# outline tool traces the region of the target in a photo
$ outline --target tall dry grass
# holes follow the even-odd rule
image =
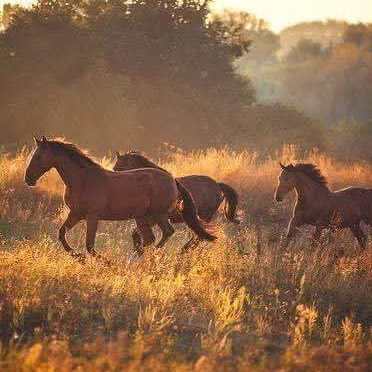
[[[203,152],[184,153],[176,150],[160,164],[176,175],[196,173],[206,174],[237,187],[241,198],[243,224],[238,228],[223,224],[223,219],[219,218],[219,240],[215,245],[203,244],[200,248],[181,256],[180,248],[189,235],[181,227],[162,250],[148,249],[142,260],[129,263],[131,223],[101,223],[95,246],[114,262],[110,269],[91,258],[84,266],[67,256],[56,239],[56,231],[65,214],[61,200],[63,188],[56,172],[46,175],[36,189],[27,189],[23,183],[23,174],[29,153],[22,151],[16,157],[4,156],[0,157],[0,323],[2,346],[0,357],[0,369],[8,371],[25,371],[44,370],[59,371],[178,370],[182,371],[249,370],[273,371],[322,370],[326,371],[352,370],[367,371],[372,361],[372,263],[371,242],[366,252],[361,252],[348,232],[339,232],[332,236],[326,235],[319,246],[310,246],[306,229],[296,243],[285,251],[281,250],[280,239],[289,217],[292,199],[282,206],[275,205],[272,200],[279,169],[277,161],[285,162],[303,160],[318,164],[334,188],[350,185],[372,186],[372,166],[368,164],[343,164],[315,151],[301,157],[294,146],[287,146],[275,158],[263,160],[256,154],[213,149]],[[77,249],[84,249],[84,229],[81,225],[71,232],[71,240]],[[102,159],[105,165],[110,167],[110,159]]]

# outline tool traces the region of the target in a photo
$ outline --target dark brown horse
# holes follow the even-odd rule
[[[333,230],[341,228],[349,228],[358,240],[359,244],[362,248],[366,248],[367,238],[360,226],[361,221],[372,224],[372,189],[351,187],[336,191],[332,191],[328,188],[326,179],[317,167],[312,164],[300,164],[285,166],[281,164],[282,171],[279,177],[279,183],[275,195],[275,200],[280,203],[286,194],[294,189],[297,195],[297,201],[294,210],[293,215],[288,227],[287,238],[294,238],[299,227],[305,224],[309,224],[316,227],[314,237],[315,241],[319,239],[324,228],[329,228]]]
[[[59,238],[65,250],[74,256],[78,256],[69,245],[65,238],[66,232],[75,226],[81,220],[87,220],[86,249],[95,257],[94,242],[99,220],[122,220],[135,219],[140,238],[136,248],[140,256],[143,252],[143,248],[153,243],[155,238],[148,220],[153,221],[159,225],[164,233],[172,228],[168,220],[168,214],[175,206],[181,193],[184,206],[182,213],[188,225],[200,238],[208,240],[216,239],[204,229],[197,217],[195,205],[189,192],[168,173],[157,169],[144,169],[125,172],[117,172],[106,170],[72,144],[59,141],[48,140],[43,136],[41,140],[35,139],[37,146],[26,170],[25,181],[27,185],[34,186],[41,176],[52,168],[56,169],[66,186],[64,200],[70,211],[66,220],[59,231]]]
[[[215,215],[224,198],[226,200],[225,209],[225,216],[228,221],[239,224],[239,220],[236,217],[236,211],[238,203],[238,194],[232,187],[224,183],[219,183],[209,177],[201,175],[192,175],[188,176],[176,178],[177,181],[190,191],[196,205],[198,216],[206,222],[210,222]],[[122,155],[117,151],[117,159],[113,169],[116,171],[125,171],[143,168],[149,168],[158,169],[168,172],[152,162],[144,156],[134,151],[130,151]],[[176,208],[169,213],[169,218],[172,223],[181,223],[185,222],[183,217]],[[198,243],[199,238],[192,238],[183,248],[187,248]],[[134,229],[133,236],[133,241],[138,240],[138,232]]]

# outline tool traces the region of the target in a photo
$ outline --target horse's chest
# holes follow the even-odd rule
[[[64,197],[64,200],[67,206],[68,206],[70,210],[75,212],[78,214],[82,215],[86,214],[87,210],[89,209],[89,205],[92,204],[89,197],[87,193],[78,192],[70,190],[66,190]]]
[[[305,209],[301,211],[301,218],[304,223],[312,225],[321,226],[325,226],[329,225],[329,213],[328,211],[321,208],[317,209]]]
[[[73,199],[71,193],[71,191],[70,190],[66,188],[64,196],[64,201],[67,206],[71,209],[73,209]]]

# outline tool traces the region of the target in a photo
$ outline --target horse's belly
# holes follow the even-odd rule
[[[345,214],[345,212],[340,210],[333,210],[328,214],[324,216],[318,216],[306,219],[304,217],[304,223],[314,226],[325,228],[344,228],[349,226],[351,221],[357,220],[357,216],[353,216],[352,214],[348,213]]]
[[[101,213],[103,214],[99,214],[98,219],[104,221],[125,221],[137,218],[139,216],[137,216],[133,214],[132,215],[128,213],[129,214],[117,213],[118,214],[110,213]]]
[[[127,197],[124,195],[120,198],[111,199],[105,207],[101,212],[102,219],[111,220],[124,220],[131,219],[137,217],[143,216],[146,214],[150,204],[149,198],[145,196],[133,196]]]
[[[354,224],[360,221],[361,217],[360,209],[356,210],[339,209],[334,211],[330,219],[330,225],[339,228],[344,228]]]
[[[347,227],[355,223],[359,222],[362,216],[362,205],[359,203],[355,203],[355,201],[351,199],[347,194],[345,197],[334,198],[330,216],[330,221],[331,225],[341,228]]]

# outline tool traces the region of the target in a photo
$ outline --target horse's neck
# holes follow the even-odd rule
[[[67,155],[63,154],[59,154],[56,158],[56,162],[55,167],[60,176],[68,189],[73,189],[81,185],[82,178],[85,173],[86,175],[86,169],[80,165],[71,160]]]
[[[168,171],[154,163],[149,160],[147,160],[147,162],[143,164],[143,167],[148,168],[152,168],[161,170],[167,173],[169,173]]]
[[[159,166],[153,162],[149,160],[147,160],[147,163],[149,167],[155,168],[159,168]]]
[[[297,193],[298,201],[299,205],[313,205],[317,204],[325,206],[329,200],[329,197],[331,193],[329,189],[324,187],[306,176],[301,174],[298,177],[295,188]]]
[[[143,162],[143,167],[148,168],[152,168],[159,169],[160,167],[158,165],[147,159],[144,161]]]

